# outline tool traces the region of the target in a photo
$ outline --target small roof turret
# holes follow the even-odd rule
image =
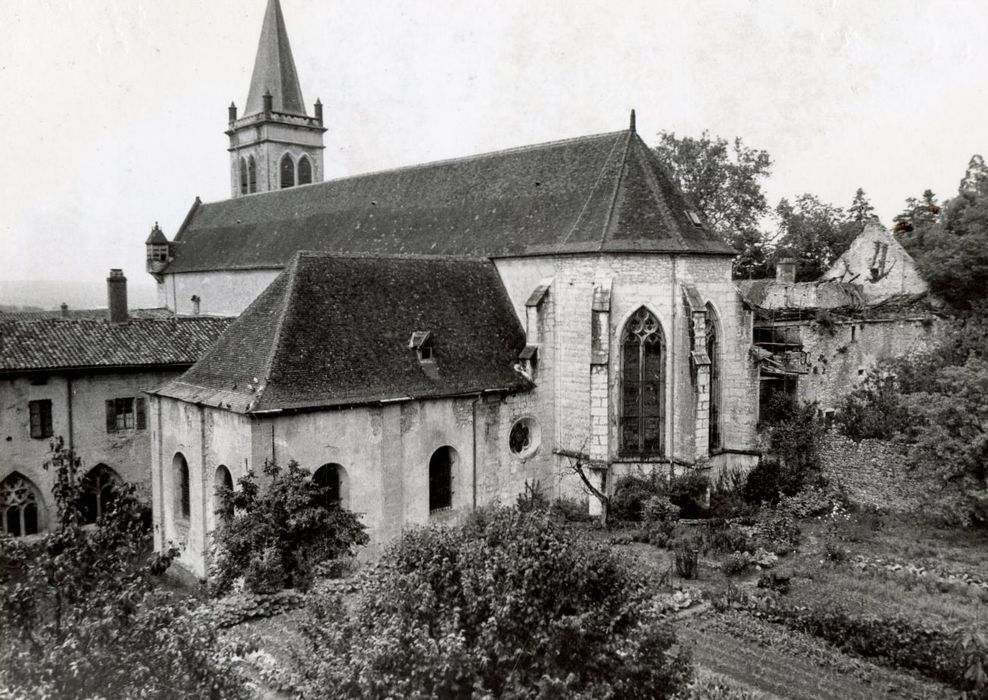
[[[155,222],[150,234],[146,241],[146,245],[159,245],[168,244],[169,242],[167,238],[160,228],[158,222]]]

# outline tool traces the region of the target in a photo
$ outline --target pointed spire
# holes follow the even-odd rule
[[[298,79],[297,73],[279,0],[268,0],[247,100],[244,111],[244,117],[264,111],[263,96],[269,89],[273,98],[272,105],[274,111],[305,115],[306,113]]]
[[[630,123],[629,128],[632,133],[636,132],[636,113],[633,107],[630,114]]]

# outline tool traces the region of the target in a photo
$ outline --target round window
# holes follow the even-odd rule
[[[509,434],[509,448],[514,455],[521,457],[527,457],[536,451],[539,446],[540,440],[540,432],[538,424],[532,417],[523,417],[514,423]]]

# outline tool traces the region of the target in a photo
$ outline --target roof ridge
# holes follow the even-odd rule
[[[298,251],[293,257],[291,262],[282,274],[287,275],[286,286],[282,302],[282,307],[276,323],[269,352],[264,364],[262,373],[263,383],[258,389],[252,402],[248,408],[252,408],[259,404],[270,381],[272,369],[278,352],[286,319],[292,308],[291,302],[296,293],[296,278],[301,255]]]
[[[628,157],[635,134],[634,130],[629,130],[619,171],[615,182],[614,189],[602,232],[601,243],[598,250],[603,250],[605,244],[608,238],[608,234],[611,228],[611,223],[615,213],[618,196],[620,192],[620,187],[624,179]]]
[[[574,137],[502,149],[414,164],[376,170],[310,183],[306,185],[255,193],[251,196],[275,195],[281,193],[288,193],[330,184],[356,180],[387,174],[415,171],[438,166],[466,162],[510,154],[522,153],[548,147],[553,147],[614,136],[627,132],[627,130],[622,130]],[[242,197],[231,197],[225,199],[202,203],[206,206],[239,201]]]
[[[640,152],[635,155],[639,160],[639,165],[643,170],[645,178],[654,201],[662,215],[668,228],[677,241],[685,248],[689,247],[687,242],[683,237],[672,212],[659,184],[654,170],[647,166],[651,165],[648,161],[649,157],[653,155],[652,151],[636,133],[630,141],[644,147],[646,154],[643,158]],[[658,165],[662,165],[659,160]]]
[[[347,252],[310,250],[312,249],[296,250],[296,255],[300,257],[353,259],[402,260],[414,260],[441,261],[461,263],[467,262],[488,263],[492,260],[488,256],[451,255],[404,253]]]
[[[576,230],[594,195],[600,185],[611,159],[619,145],[620,141],[616,140],[602,163],[600,171],[583,204],[577,216],[569,230],[560,242],[556,244],[557,250],[567,243],[572,235]],[[625,132],[610,132],[613,134],[627,134],[626,130]],[[607,220],[608,222],[611,214],[609,209]],[[619,167],[618,178],[620,182],[620,169]],[[625,144],[625,154],[627,150],[627,146]]]

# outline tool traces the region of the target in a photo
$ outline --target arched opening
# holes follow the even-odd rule
[[[183,454],[179,452],[173,457],[173,468],[175,495],[175,510],[176,514],[179,518],[187,520],[190,518],[191,508],[190,479],[189,468],[186,460]]]
[[[280,165],[280,184],[281,188],[289,188],[295,186],[295,165],[291,155],[286,153],[281,160]]]
[[[248,177],[248,189],[249,193],[253,193],[257,192],[257,169],[255,160],[253,156],[249,156],[247,161]]]
[[[121,480],[118,474],[105,464],[98,464],[87,473],[81,483],[82,490],[80,508],[84,524],[95,523],[104,515],[116,500],[116,489]]]
[[[715,309],[708,303],[706,307],[707,312],[705,348],[710,362],[710,368],[708,410],[709,450],[713,451],[721,448],[722,439],[720,425],[721,382],[720,353],[720,341],[719,320]]]
[[[313,482],[322,489],[323,504],[327,507],[337,505],[344,508],[348,507],[347,478],[346,471],[342,465],[335,463],[323,464],[313,475]]]
[[[226,520],[231,519],[234,514],[234,509],[231,496],[234,488],[232,476],[228,468],[224,465],[220,465],[216,470],[214,477],[214,490],[215,506],[214,511],[221,519]]]
[[[640,307],[627,321],[622,338],[623,359],[621,380],[622,404],[620,447],[623,456],[642,457],[659,456],[664,453],[665,421],[665,367],[666,355],[664,335],[658,319],[646,307]]]
[[[0,485],[0,515],[2,515],[2,532],[15,537],[36,534],[44,528],[42,502],[37,489],[29,479],[15,472],[8,476]]]
[[[247,160],[245,158],[241,158],[239,162],[239,168],[240,190],[241,195],[247,194],[249,185]]]
[[[453,486],[453,469],[457,459],[457,452],[451,447],[445,446],[436,450],[430,458],[429,469],[429,506],[430,512],[448,509],[452,508]]]
[[[298,164],[298,184],[301,185],[310,184],[312,181],[312,166],[311,162],[307,156],[304,155],[300,157]]]

